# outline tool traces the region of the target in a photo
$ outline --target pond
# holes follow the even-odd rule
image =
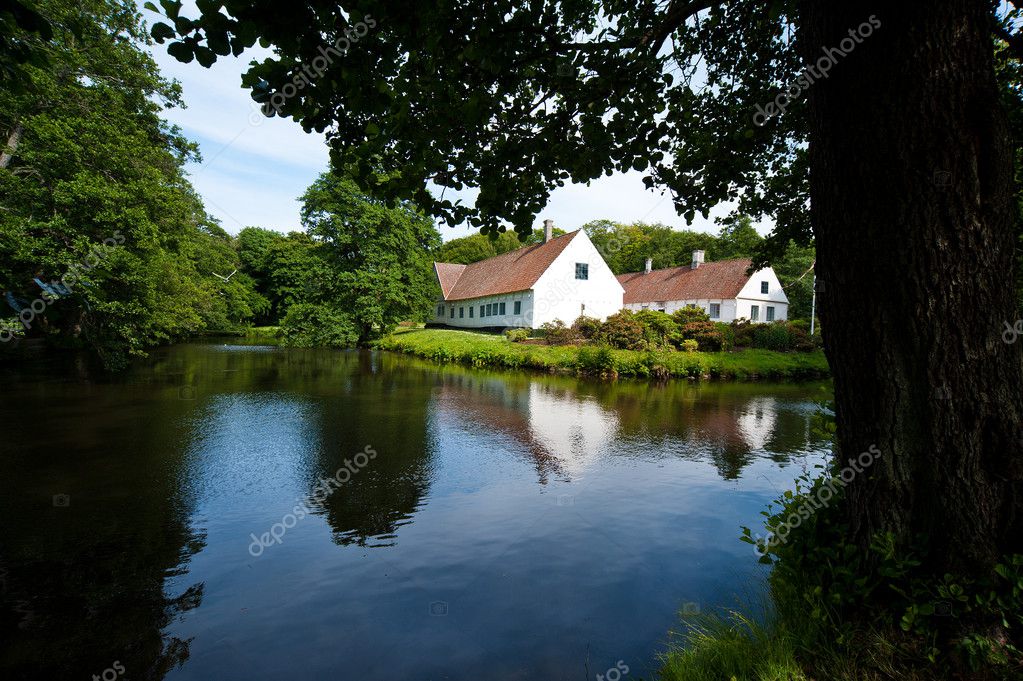
[[[221,341],[162,348],[121,376],[97,378],[78,363],[25,365],[4,370],[2,404],[6,431],[0,450],[0,678],[207,679],[520,679],[651,678],[681,611],[704,612],[762,598],[765,574],[749,545],[739,542],[740,526],[762,522],[759,512],[802,472],[822,462],[827,445],[813,426],[817,403],[830,394],[823,384],[779,384],[606,382],[438,366],[386,353],[288,349]]]

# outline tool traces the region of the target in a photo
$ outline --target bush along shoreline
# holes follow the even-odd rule
[[[824,355],[814,340],[797,323],[753,324],[746,322],[719,324],[698,317],[699,308],[670,315],[658,312],[620,312],[603,322],[583,316],[569,326],[557,321],[538,330],[512,329],[502,336],[447,328],[399,329],[376,344],[379,349],[409,354],[433,361],[457,363],[470,366],[533,370],[607,378],[629,377],[663,379],[676,378],[738,380],[807,380],[828,377],[830,372]]]

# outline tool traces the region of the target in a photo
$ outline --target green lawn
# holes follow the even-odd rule
[[[745,380],[766,379],[804,379],[824,377],[830,374],[823,352],[780,352],[764,350],[744,350],[733,352],[705,352],[639,351],[617,350],[592,346],[554,346],[511,343],[503,336],[447,329],[415,329],[400,329],[377,344],[382,349],[405,353],[440,362],[452,362],[481,367],[524,368],[546,371],[610,376],[716,378]]]

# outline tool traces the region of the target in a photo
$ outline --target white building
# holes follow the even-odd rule
[[[443,298],[437,302],[432,323],[462,328],[536,328],[547,322],[559,319],[569,325],[582,314],[602,320],[623,308],[623,288],[585,232],[580,230],[552,238],[553,223],[548,220],[545,224],[545,243],[519,249],[468,265],[435,262],[435,269]]]
[[[789,301],[773,269],[768,267],[747,275],[752,263],[748,258],[704,263],[704,251],[694,251],[692,263],[689,267],[679,267],[657,270],[651,270],[651,260],[647,260],[646,271],[619,275],[618,280],[625,289],[624,308],[634,311],[651,309],[672,313],[690,304],[703,308],[714,321],[730,322],[740,318],[756,322],[768,322],[787,319]]]

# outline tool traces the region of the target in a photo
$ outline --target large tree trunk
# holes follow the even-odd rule
[[[919,2],[809,0],[803,7],[800,38],[805,56],[812,64],[874,15],[881,24],[846,56],[839,56],[829,75],[809,88],[812,219],[818,254],[819,301],[826,352],[833,368],[838,431],[837,456],[842,463],[875,445],[883,454],[847,487],[854,538],[864,544],[875,531],[890,530],[904,540],[921,532],[929,538],[931,568],[982,575],[1002,553],[1022,552],[1023,534],[1023,337],[1011,345],[1002,340],[1005,324],[1019,318],[1014,292],[1012,177],[1010,144],[993,71],[988,4],[974,0],[935,0]]]

